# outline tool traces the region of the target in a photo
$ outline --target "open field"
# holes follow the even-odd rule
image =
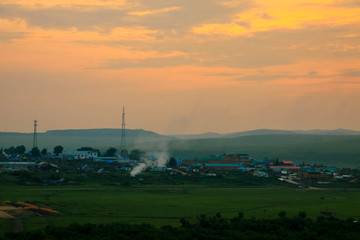
[[[220,211],[224,217],[231,217],[236,216],[238,212],[243,212],[246,218],[272,218],[277,217],[280,211],[285,210],[289,216],[295,216],[300,211],[306,211],[308,216],[314,218],[326,212],[343,219],[350,217],[360,219],[360,210],[357,205],[360,200],[360,191],[356,189],[300,189],[284,187],[221,188],[173,186],[154,186],[125,188],[121,187],[97,187],[75,186],[21,186],[2,189],[0,196],[2,200],[19,201],[34,203],[40,206],[51,208],[60,212],[59,214],[40,216],[26,216],[20,214],[14,217],[21,220],[25,230],[39,229],[47,225],[66,226],[72,223],[108,223],[112,222],[139,223],[145,222],[158,226],[168,224],[179,225],[179,219],[183,217],[193,220],[200,214],[213,215]],[[10,231],[12,226],[10,219],[1,219],[0,222],[2,231]]]
[[[212,216],[219,212],[227,219],[236,216],[239,212],[243,212],[246,218],[276,218],[281,211],[286,211],[288,216],[295,216],[301,211],[306,211],[308,217],[315,218],[324,214],[331,214],[336,217],[343,219],[349,218],[360,219],[360,210],[357,205],[360,200],[360,183],[336,182],[323,185],[312,182],[306,184],[311,186],[303,188],[278,180],[276,176],[261,178],[250,175],[233,173],[223,173],[213,177],[194,175],[189,176],[173,175],[167,172],[155,172],[145,171],[135,177],[131,177],[129,172],[110,170],[105,174],[97,173],[96,169],[106,166],[100,165],[93,166],[94,170],[83,171],[65,170],[60,172],[50,171],[26,171],[6,172],[0,173],[0,209],[4,218],[0,218],[0,232],[12,231],[18,229],[28,230],[41,229],[48,225],[67,226],[73,223],[110,223],[114,222],[127,223],[150,223],[156,226],[160,226],[168,224],[179,226],[181,217],[193,221],[201,214]],[[19,209],[15,211],[8,206],[15,206],[3,201],[21,202],[41,208],[54,210],[60,213],[48,213]],[[73,185],[44,185],[46,179],[59,179],[65,177]],[[78,166],[85,165],[79,161]]]

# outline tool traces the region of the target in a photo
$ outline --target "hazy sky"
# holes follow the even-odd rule
[[[261,128],[282,129],[325,129],[344,128],[360,130],[360,0],[171,0],[0,0],[0,104],[1,108],[0,131],[32,132],[33,120],[38,119],[40,132],[52,129],[121,128],[122,105],[126,107],[126,128],[140,128],[164,134],[186,134],[212,131],[221,133]]]

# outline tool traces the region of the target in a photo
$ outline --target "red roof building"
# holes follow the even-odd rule
[[[274,169],[278,168],[282,169],[295,170],[299,170],[302,168],[299,166],[270,166],[270,169]]]

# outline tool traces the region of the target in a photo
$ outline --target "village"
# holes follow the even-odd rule
[[[214,177],[226,175],[245,175],[263,178],[276,177],[278,180],[302,187],[309,184],[326,185],[332,183],[343,183],[354,184],[358,183],[359,176],[357,170],[345,169],[341,169],[336,167],[292,162],[292,161],[265,158],[260,160],[252,158],[247,154],[228,154],[214,155],[202,158],[182,159],[173,157],[160,161],[157,156],[149,155],[139,149],[135,150],[136,154],[129,154],[125,157],[120,155],[111,154],[114,156],[98,156],[98,152],[91,149],[84,151],[64,151],[58,154],[52,153],[47,153],[41,156],[35,158],[28,154],[22,154],[10,155],[3,152],[0,164],[0,173],[7,172],[26,171],[30,173],[35,172],[55,172],[53,173],[71,172],[85,175],[90,172],[103,175],[109,174],[112,172],[128,172],[130,176],[134,177],[142,172],[160,172],[172,175],[210,177]],[[62,178],[57,179],[43,179],[42,183],[46,185],[51,184],[56,184],[75,183]]]

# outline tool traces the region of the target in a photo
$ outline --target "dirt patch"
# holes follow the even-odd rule
[[[9,218],[13,219],[20,215],[28,216],[37,215],[51,215],[59,213],[58,211],[48,208],[40,207],[30,203],[25,202],[7,201],[2,201],[0,207],[0,218]]]
[[[6,218],[10,219],[15,218],[13,216],[8,213],[4,211],[1,211],[0,209],[0,218]]]
[[[323,188],[313,187],[309,187],[306,189],[311,190],[326,190]]]
[[[0,206],[0,218],[9,218],[11,219],[15,217],[8,212],[9,211],[16,211],[17,209],[16,207],[8,206]]]
[[[0,206],[0,211],[6,211],[15,210],[18,208],[11,206]]]

